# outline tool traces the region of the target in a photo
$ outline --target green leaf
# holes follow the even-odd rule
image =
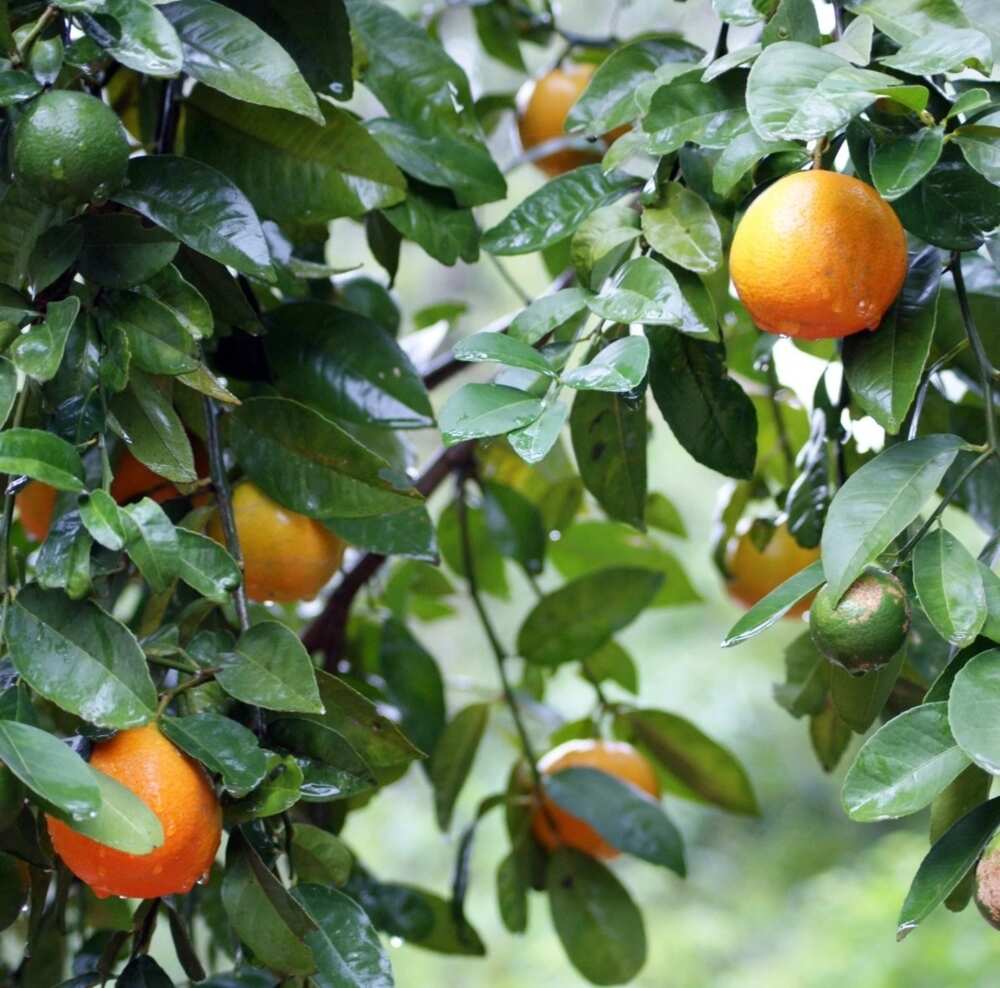
[[[866,566],[878,557],[917,516],[926,501],[935,490],[963,444],[959,437],[948,435],[934,435],[892,445],[856,471],[838,491],[831,504],[824,527],[821,544],[824,570],[832,597],[838,600]]]
[[[290,509],[312,517],[366,517],[383,513],[393,513],[414,507],[420,500],[406,476],[397,473],[380,457],[320,413],[302,404],[278,397],[260,397],[245,401],[228,419],[230,441],[235,455],[248,476],[270,496]]]
[[[578,578],[544,596],[533,608],[518,631],[517,652],[529,663],[553,667],[572,661],[584,659],[630,623],[651,603],[663,581],[662,573],[631,567],[605,568]]]
[[[294,755],[282,756],[268,750],[265,754],[266,768],[264,782],[246,798],[229,804],[225,807],[225,822],[227,826],[284,814],[303,798],[305,786],[304,770]]]
[[[622,200],[594,211],[582,222],[572,236],[570,244],[570,257],[580,282],[595,290],[599,290],[607,278],[632,252],[634,243],[640,235],[640,216],[627,201]]]
[[[938,528],[923,537],[913,552],[913,582],[922,608],[940,636],[960,648],[970,645],[975,640],[987,617],[985,590],[979,566],[974,556],[947,530]]]
[[[133,365],[151,374],[174,375],[195,371],[201,364],[194,354],[194,341],[170,309],[158,301],[135,292],[123,292],[111,297],[104,312],[106,326],[124,333]]]
[[[178,539],[174,526],[160,505],[149,497],[144,497],[140,501],[126,505],[122,510],[129,532],[126,550],[146,581],[154,592],[160,592],[168,589],[179,574],[180,554]]]
[[[704,56],[702,50],[674,36],[664,35],[644,38],[621,46],[599,65],[583,93],[572,107],[566,119],[565,128],[570,133],[581,133],[594,137],[599,137],[642,116],[654,91],[674,73],[682,70],[684,65],[691,69]]]
[[[80,309],[80,300],[74,296],[47,304],[45,322],[31,326],[28,331],[16,338],[9,351],[10,357],[19,370],[38,381],[43,382],[51,380],[56,374],[62,361],[68,337]]]
[[[9,720],[0,720],[0,759],[20,781],[46,803],[76,820],[95,816],[101,806],[101,794],[96,775],[80,756],[52,735],[31,725]]]
[[[79,223],[69,223],[52,227],[42,234],[35,243],[28,262],[28,274],[32,292],[36,295],[52,284],[67,271],[80,254],[84,238],[83,226]]]
[[[652,863],[668,868],[683,877],[686,873],[681,835],[658,802],[628,783],[599,770],[582,767],[570,767],[551,774],[544,783],[547,796],[563,810],[584,821],[612,846],[619,850]]]
[[[282,47],[248,18],[211,0],[183,0],[163,5],[162,11],[172,24],[181,40],[185,72],[197,80],[238,100],[288,110],[322,123],[322,117],[314,95],[293,60]]]
[[[532,423],[525,427],[508,433],[508,441],[516,453],[528,464],[537,464],[546,457],[558,441],[563,427],[569,415],[569,408],[561,402],[554,401],[547,405],[540,416]]]
[[[800,41],[810,45],[818,45],[822,41],[814,5],[810,0],[780,0],[762,33],[761,38],[765,47],[782,40]]]
[[[120,289],[137,285],[148,280],[168,265],[175,257],[179,248],[177,240],[160,229],[146,225],[139,216],[126,213],[84,215],[80,221],[68,227],[83,239],[79,252],[78,269],[85,279],[107,288]]]
[[[993,112],[981,117],[974,124],[961,126],[954,132],[953,139],[959,145],[966,160],[973,168],[993,184],[1000,184],[1000,134],[997,130],[1000,125],[1000,112]]]
[[[310,974],[316,971],[315,958],[303,939],[315,930],[316,924],[286,890],[279,880],[265,865],[241,831],[236,828],[230,837],[227,852],[227,861],[221,889],[221,900],[227,917],[240,940],[252,950],[255,958],[269,967],[285,974]]]
[[[822,712],[828,696],[828,662],[812,642],[810,634],[806,631],[788,645],[784,651],[786,673],[784,682],[773,686],[773,691],[776,702],[796,718],[808,715],[817,715]]]
[[[5,424],[14,405],[18,393],[17,374],[13,364],[5,357],[0,357],[0,425]]]
[[[214,712],[204,712],[182,717],[163,717],[159,723],[163,733],[187,754],[201,762],[211,772],[220,776],[225,790],[236,797],[242,797],[258,786],[264,778],[267,770],[267,761],[254,733],[238,722]]]
[[[293,831],[290,856],[298,878],[303,882],[327,885],[342,885],[348,880],[353,862],[353,856],[347,847],[339,838],[317,826],[296,821]]]
[[[828,50],[849,61],[862,67],[868,64],[871,58],[874,30],[874,24],[871,18],[865,14],[861,14],[848,24],[839,39],[825,46]]]
[[[33,197],[21,184],[14,183],[0,189],[0,203],[2,207],[2,220],[0,224],[0,283],[19,290],[23,287],[29,268],[29,262],[38,239],[53,223],[59,221],[59,215],[54,207],[46,205]]]
[[[646,960],[646,937],[642,915],[624,887],[606,866],[591,857],[571,849],[565,848],[556,851],[547,861],[546,884],[553,924],[570,961],[585,979],[596,985],[614,985],[628,982],[639,973]]]
[[[679,76],[657,90],[650,103],[649,111],[643,121],[647,150],[655,154],[665,155],[674,152],[688,142],[711,148],[724,148],[737,136],[750,128],[744,104],[743,82],[732,75],[707,83],[701,80],[703,69],[696,68]]]
[[[931,34],[905,43],[895,54],[881,57],[879,61],[887,67],[910,74],[929,76],[950,71],[959,71],[967,65],[992,66],[992,48],[990,40],[983,32],[972,28],[939,28]]]
[[[583,166],[549,181],[512,210],[502,222],[483,233],[481,244],[484,250],[497,255],[510,255],[534,252],[569,237],[586,217],[596,210],[618,199],[636,187],[636,178],[623,172],[604,173],[599,164]]]
[[[56,518],[44,543],[35,561],[35,573],[39,585],[47,589],[63,589],[71,599],[78,600],[86,596],[91,590],[90,560],[93,543],[89,533],[83,528],[78,511],[66,509]],[[64,496],[62,505],[67,506],[71,501]]]
[[[223,604],[228,600],[230,595],[240,584],[242,576],[239,566],[223,547],[207,536],[181,528],[176,528],[179,552],[177,576],[203,596],[216,603]]]
[[[512,487],[490,481],[483,481],[482,486],[483,496],[482,509],[486,524],[493,541],[501,555],[517,562],[530,574],[537,574],[542,572],[548,539],[541,512],[532,501]]]
[[[957,97],[948,112],[946,119],[953,119],[964,114],[967,117],[976,111],[988,106],[992,101],[990,94],[986,89],[978,88],[973,88],[964,91]]]
[[[629,392],[639,387],[645,377],[650,355],[649,343],[644,336],[627,336],[611,343],[599,351],[591,360],[563,375],[563,384],[578,390],[588,390],[610,392]]]
[[[520,49],[518,36],[516,31],[515,16],[512,11],[504,7],[491,4],[473,6],[472,13],[478,38],[487,54],[513,69],[525,72],[525,66]]]
[[[432,562],[437,560],[434,526],[426,507],[420,505],[393,513],[362,518],[347,518],[329,517],[323,519],[323,524],[355,548],[386,555],[398,555]]]
[[[653,491],[647,496],[646,511],[646,520],[649,526],[682,538],[686,538],[688,534],[683,518],[676,506],[666,495],[658,491]]]
[[[758,42],[728,52],[713,60],[703,72],[701,76],[701,81],[707,83],[735,68],[752,63],[763,49],[763,45]]]
[[[171,24],[155,6],[145,0],[103,0],[91,14],[81,14],[80,21],[85,31],[118,62],[144,75],[168,78],[178,76],[183,67],[183,54],[180,40]]]
[[[0,71],[0,107],[8,107],[38,95],[42,88],[35,78],[26,72],[17,70]]]
[[[363,909],[354,899],[334,889],[314,884],[299,884],[291,894],[299,902],[318,928],[305,934],[304,940],[311,950],[317,967],[313,980],[320,986],[335,988],[393,988],[394,983],[390,961],[378,935]]]
[[[127,185],[115,195],[114,200],[133,209],[173,235],[196,251],[246,274],[272,282],[274,278],[270,255],[260,222],[250,202],[239,189],[215,169],[189,158],[170,155],[153,155],[130,160]],[[196,0],[200,4],[209,0]]]
[[[701,597],[691,584],[681,563],[676,556],[648,535],[643,535],[622,524],[610,521],[582,520],[564,530],[560,539],[549,546],[549,555],[557,570],[568,580],[605,567],[634,567],[663,573],[664,583],[649,605],[653,607],[677,606],[700,601]]]
[[[928,805],[970,764],[969,759],[956,742],[948,725],[948,706],[944,703],[929,703],[906,710],[885,724],[869,738],[859,752],[844,781],[842,792],[842,803],[848,815],[859,822],[893,819],[914,813]]]
[[[753,169],[763,159],[772,154],[792,152],[800,153],[804,162],[807,156],[801,145],[790,141],[772,141],[763,139],[753,130],[747,130],[736,137],[724,148],[716,163],[712,179],[712,188],[718,195],[727,196],[733,191],[744,176]]]
[[[810,716],[809,723],[810,742],[824,772],[832,772],[837,766],[852,739],[851,729],[842,721],[831,703],[828,700],[822,710]]]
[[[6,640],[15,667],[34,690],[60,707],[98,726],[123,729],[147,723],[156,711],[156,693],[141,648],[130,630],[92,603],[70,600],[64,593],[28,586],[8,608],[5,627]]]
[[[320,124],[280,110],[234,101],[215,91],[196,87],[186,108],[185,152],[224,173],[245,193],[261,215],[281,223],[322,222],[344,216],[360,216],[369,210],[391,206],[405,199],[406,183],[402,174],[360,123],[350,114],[324,102]]]
[[[268,333],[265,344],[269,361],[283,395],[308,403],[336,419],[391,428],[422,428],[433,424],[433,414],[424,383],[408,357],[388,332],[363,316],[315,300],[282,304],[267,313]]]
[[[220,667],[215,680],[230,695],[246,703],[272,710],[311,713],[323,713],[324,706],[320,698],[310,657],[296,635],[285,625],[273,620],[265,620],[253,626],[241,635],[233,651],[219,656]]]
[[[851,674],[839,666],[831,665],[829,669],[830,685],[830,695],[833,706],[841,721],[855,733],[865,734],[882,712],[902,669],[906,656],[906,649],[902,648],[882,669],[859,676]]]
[[[670,260],[689,270],[699,273],[712,273],[722,264],[722,239],[718,224],[709,206],[699,195],[676,182],[667,183],[662,204],[654,208],[647,207],[642,213],[642,231],[652,248]]]
[[[745,479],[753,474],[757,454],[757,420],[755,408],[738,384],[725,375],[724,352],[721,346],[695,341],[683,334],[667,330],[646,328],[652,349],[649,373],[652,393],[660,410],[678,441],[696,461],[728,476]]]
[[[875,333],[857,333],[845,339],[843,350],[844,367],[852,398],[888,432],[894,434],[899,433],[916,394],[929,353],[936,323],[942,265],[938,251],[926,248],[912,260],[901,294]]]
[[[597,295],[590,296],[587,303],[589,308],[602,318],[612,322],[627,324],[639,322],[649,325],[670,325],[691,333],[708,332],[707,328],[681,293],[676,277],[668,268],[649,257],[639,257],[627,261]]]
[[[489,384],[466,384],[450,397],[439,415],[439,423],[443,439],[447,445],[454,445],[465,440],[488,436],[499,435],[527,426],[538,418],[544,406],[542,401],[519,389],[503,385]]]
[[[987,617],[981,633],[995,642],[1000,642],[1000,578],[990,569],[984,563],[980,562],[980,571],[984,586],[987,609]]]
[[[752,66],[747,83],[747,108],[755,130],[766,140],[791,139],[812,140],[839,129],[876,100],[879,90],[897,85],[899,80],[887,74],[859,68],[825,48],[820,48],[794,41],[785,41],[768,46]]]
[[[349,798],[372,791],[378,784],[375,774],[355,749],[341,734],[324,724],[298,717],[283,717],[271,722],[268,735],[279,745],[296,753],[288,759],[291,770],[286,788],[290,790],[282,805],[266,808],[266,812],[272,815],[301,800],[313,802],[327,802]],[[252,797],[248,817],[263,815],[251,803],[260,801],[261,790],[256,790]]]
[[[755,816],[760,813],[756,797],[745,769],[730,751],[706,735],[695,725],[683,717],[660,710],[625,710],[616,717],[615,728],[617,733],[629,740],[650,756],[660,770],[660,777],[668,794],[715,805],[730,812]]]
[[[137,955],[131,958],[116,980],[116,988],[173,988],[173,983],[157,962],[148,955]]]
[[[954,679],[948,701],[948,715],[955,738],[962,750],[982,768],[994,775],[1000,773],[1000,735],[992,712],[1000,687],[1000,649],[992,649],[978,653],[960,669]]]
[[[475,206],[505,198],[507,191],[506,182],[487,149],[480,141],[441,131],[424,137],[418,128],[400,120],[381,118],[367,122],[366,128],[390,159],[402,170],[427,184],[450,189],[460,206]]]
[[[440,829],[445,832],[449,830],[456,801],[467,779],[488,722],[490,707],[489,703],[474,703],[462,709],[447,725],[439,738],[429,765],[429,775],[433,787],[436,817]]]
[[[522,368],[554,378],[556,373],[544,355],[527,343],[505,333],[485,331],[477,333],[460,341],[454,348],[453,354],[456,359],[469,362],[496,362],[512,367]]]
[[[574,316],[586,308],[587,293],[579,285],[538,297],[516,316],[508,328],[507,337],[533,345]]]
[[[466,208],[454,208],[448,203],[439,202],[428,195],[417,194],[411,191],[405,202],[385,210],[381,214],[402,236],[420,245],[430,257],[447,266],[453,266],[459,259],[472,264],[479,258],[479,230],[471,210]]]
[[[101,795],[101,803],[96,815],[77,818],[67,813],[65,821],[71,828],[98,843],[129,854],[144,855],[163,845],[165,837],[162,825],[158,817],[141,798],[115,779],[96,769],[91,768]]]
[[[736,622],[726,635],[722,642],[722,648],[738,644],[758,634],[778,621],[798,602],[824,584],[825,578],[822,560],[817,560],[789,578],[760,600]]]
[[[904,195],[920,182],[938,162],[944,146],[944,126],[922,127],[917,131],[896,136],[884,143],[873,146],[869,164],[873,183],[884,199],[892,201]]]
[[[897,924],[897,939],[903,939],[933,911],[951,892],[974,864],[1000,825],[1000,796],[981,804],[951,826],[932,847],[921,863],[906,896]]]
[[[24,475],[43,482],[59,490],[78,492],[84,487],[83,470],[80,458],[73,446],[49,432],[18,427],[0,433],[0,471],[7,474]]]

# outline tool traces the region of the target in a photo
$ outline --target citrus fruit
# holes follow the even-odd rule
[[[110,493],[120,505],[147,496],[161,504],[184,496],[172,482],[159,475],[137,459],[129,450],[124,449],[115,467]],[[210,470],[207,452],[201,441],[196,437],[191,437],[195,469],[199,479],[208,478]],[[207,493],[201,492],[192,498],[194,504],[206,503],[208,497]]]
[[[247,595],[251,600],[287,602],[313,598],[331,578],[340,566],[346,544],[318,522],[281,506],[248,480],[233,488],[232,507],[244,563],[244,576]],[[208,524],[207,534],[221,544],[226,544],[221,520],[216,512]]]
[[[788,175],[777,181],[752,203],[736,230],[730,256],[730,274],[740,298],[758,327],[768,332],[807,339],[838,338],[877,326],[901,289],[907,270],[907,245],[905,233],[894,211],[873,187],[853,177],[822,169]]]
[[[95,745],[89,764],[108,775],[138,795],[161,821],[165,843],[146,855],[133,855],[101,845],[52,817],[46,819],[53,847],[70,870],[102,898],[112,895],[134,898],[148,898],[188,892],[210,869],[221,839],[221,810],[215,793],[205,770],[166,739],[154,723],[120,732],[109,740]]]
[[[810,632],[815,645],[829,660],[855,674],[860,674],[877,669],[888,663],[904,644],[910,624],[910,610],[904,587],[895,576],[874,566],[868,566],[837,602],[826,584],[819,590],[810,610]]]
[[[594,65],[587,63],[570,63],[562,67],[556,68],[540,78],[532,85],[529,96],[523,110],[518,116],[518,128],[523,148],[527,150],[556,138],[567,136],[564,129],[569,112],[588,84],[594,72]],[[582,165],[599,161],[603,155],[598,151],[566,149],[535,160],[534,164],[548,175],[557,176]],[[620,128],[605,136],[605,140],[611,142],[628,128]]]
[[[551,750],[539,761],[538,768],[542,774],[548,776],[573,767],[583,767],[599,770],[633,786],[653,799],[660,797],[660,785],[655,771],[647,759],[628,743],[587,739],[567,742]],[[620,852],[609,844],[588,824],[567,812],[544,796],[532,819],[532,829],[537,840],[550,851],[559,846],[569,846],[594,857],[608,859],[616,857]]]
[[[800,546],[788,529],[785,523],[776,526],[768,543],[762,550],[756,547],[748,527],[730,542],[726,557],[726,565],[730,576],[726,587],[731,596],[749,608],[798,572],[820,557],[820,548],[805,548]],[[807,597],[789,610],[786,616],[799,616],[809,609],[812,597]]]
[[[976,905],[983,917],[996,929],[1000,929],[1000,841],[995,837],[983,852],[975,869],[974,882],[974,897]]]
[[[129,157],[129,149],[123,128],[114,112],[99,99],[81,92],[54,89],[38,97],[14,128],[13,174],[31,193],[47,203],[73,205],[106,198],[120,186],[125,178]]]
[[[27,534],[34,540],[40,542],[44,541],[49,531],[54,511],[57,494],[56,489],[40,481],[32,480],[16,495],[15,503],[21,523]]]

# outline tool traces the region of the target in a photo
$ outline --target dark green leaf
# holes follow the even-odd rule
[[[934,166],[940,158],[944,144],[944,128],[940,127],[922,127],[917,131],[896,136],[883,144],[873,145],[870,161],[870,170],[873,183],[883,197],[889,201],[897,199],[904,195],[920,182]]]
[[[722,262],[722,238],[718,224],[709,206],[699,195],[676,182],[667,184],[662,203],[653,208],[644,209],[642,215],[642,231],[652,248],[670,260],[689,270],[700,273],[710,273],[718,269]]]
[[[898,678],[906,657],[906,649],[902,648],[882,669],[859,676],[851,674],[839,666],[831,665],[829,671],[831,701],[841,721],[857,734],[865,734],[881,713]]]
[[[778,621],[798,602],[821,586],[825,581],[822,560],[817,560],[789,578],[760,600],[736,622],[723,640],[722,647],[728,647],[740,643],[758,634]]]
[[[436,814],[439,827],[445,832],[449,829],[456,801],[467,778],[489,719],[490,704],[486,703],[475,703],[464,708],[449,722],[438,740],[429,767],[430,778],[434,789]]]
[[[324,518],[324,524],[353,547],[385,555],[399,555],[432,562],[437,560],[437,550],[433,523],[427,510],[422,504],[402,511],[363,518]]]
[[[242,577],[239,567],[223,546],[202,534],[178,528],[176,532],[179,551],[177,576],[206,598],[220,604],[225,603],[241,581]]]
[[[53,434],[40,430],[21,428],[13,428],[0,433],[0,471],[10,474],[28,476],[61,490],[77,492],[83,488],[83,467],[79,456],[73,446]]]
[[[140,217],[127,213],[87,215],[80,222],[68,228],[83,237],[78,265],[80,273],[88,280],[107,288],[120,289],[134,286],[146,281],[169,264],[176,256],[179,246],[176,240],[158,228],[146,225]]]
[[[471,210],[467,208],[456,208],[432,198],[411,191],[404,202],[383,211],[381,215],[404,237],[420,245],[432,258],[447,266],[452,266],[460,259],[468,263],[474,263],[479,257],[479,230]]]
[[[299,879],[304,882],[326,885],[343,885],[349,877],[354,857],[347,847],[339,838],[317,826],[296,822],[294,826],[291,848],[291,859]]]
[[[62,361],[67,339],[80,308],[79,298],[71,297],[48,303],[45,321],[30,327],[28,331],[16,338],[9,351],[10,356],[17,368],[27,375],[41,382],[51,380],[56,374]]]
[[[210,771],[221,776],[224,788],[236,797],[244,796],[258,785],[264,778],[267,766],[266,758],[253,733],[237,722],[212,711],[182,717],[162,717],[160,726],[166,736],[188,754],[202,762]]]

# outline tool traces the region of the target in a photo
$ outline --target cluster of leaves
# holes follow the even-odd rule
[[[761,631],[825,580],[842,589],[873,559],[899,568],[914,592],[915,633],[886,671],[853,680],[821,663],[806,637],[792,645],[781,704],[811,721],[811,736],[825,768],[837,762],[851,735],[906,707],[863,747],[844,789],[848,811],[860,819],[901,815],[935,801],[937,842],[903,912],[908,927],[958,887],[1000,819],[985,795],[998,755],[989,719],[1000,595],[990,563],[996,540],[995,342],[980,339],[975,319],[993,306],[998,277],[981,249],[1000,222],[1000,90],[963,70],[987,74],[1000,43],[1000,21],[984,0],[848,3],[843,30],[821,35],[812,0],[715,0],[723,28],[714,53],[672,36],[648,36],[582,57],[605,55],[566,126],[587,139],[629,126],[597,162],[551,180],[484,232],[473,211],[507,193],[486,141],[510,94],[473,95],[464,72],[435,39],[436,18],[421,26],[376,0],[301,2],[90,0],[0,2],[2,137],[9,148],[19,118],[46,87],[85,89],[117,110],[134,146],[126,183],[107,201],[72,210],[36,201],[26,186],[3,179],[0,222],[0,469],[8,476],[3,533],[4,649],[0,675],[0,919],[31,948],[12,977],[24,985],[59,982],[74,951],[72,985],[168,983],[147,945],[163,914],[189,978],[236,962],[220,985],[272,984],[274,974],[320,984],[391,985],[390,966],[376,930],[441,953],[480,954],[485,948],[463,911],[476,822],[502,805],[511,843],[495,875],[500,913],[512,933],[526,930],[530,890],[544,891],[570,961],[595,984],[627,982],[646,959],[642,914],[608,866],[567,848],[546,856],[530,835],[536,744],[519,708],[542,705],[552,672],[570,663],[595,690],[593,714],[560,726],[544,743],[609,735],[630,740],[654,765],[668,794],[748,815],[758,807],[739,761],[684,717],[608,696],[638,693],[638,668],[614,636],[646,610],[699,601],[671,544],[687,535],[675,507],[646,483],[652,405],[693,460],[734,480],[719,519],[717,558],[743,518],[780,513],[802,546],[822,545],[823,559],[760,602],[729,635],[732,643]],[[913,239],[912,267],[901,297],[876,333],[806,349],[845,370],[836,398],[821,381],[810,419],[778,384],[771,347],[730,292],[725,249],[753,193],[811,159],[869,178],[893,205]],[[496,656],[503,696],[522,742],[508,784],[482,802],[461,840],[450,896],[376,878],[339,836],[346,818],[421,759],[440,828],[447,831],[496,702],[449,711],[443,676],[413,628],[452,613],[457,580],[466,583]],[[130,792],[86,764],[87,744],[151,719],[219,783],[228,834],[225,863],[187,897],[130,908],[70,894],[73,878],[53,858],[42,820],[46,812],[113,848],[144,854],[162,839],[158,822]],[[463,338],[446,373],[473,361],[502,365],[494,380],[458,388],[437,417],[447,451],[415,482],[408,432],[436,425],[427,387],[447,375],[417,370],[420,334],[401,334],[402,313],[384,282],[330,268],[329,221],[357,220],[391,288],[405,238],[442,264],[537,252],[557,284],[497,331]],[[312,629],[290,608],[244,608],[238,555],[207,538],[192,436],[207,444],[217,500],[226,508],[228,481],[245,476],[283,506],[320,522],[359,551]],[[607,775],[577,768],[545,782],[548,796],[620,850],[684,874],[682,838],[662,808]],[[522,44],[546,44],[561,32],[547,12],[496,0],[473,8],[484,53],[522,69]],[[110,494],[113,466],[123,446],[182,495],[119,505]],[[12,519],[14,496],[30,478],[60,491],[50,533],[36,552]],[[511,574],[550,581],[506,645],[491,626],[489,598],[508,598]],[[991,535],[980,560],[919,512],[938,490]],[[850,426],[868,415],[887,431],[887,450],[867,464]],[[459,494],[433,519],[424,498],[453,471]],[[727,25],[761,25],[759,44],[726,52]],[[367,120],[343,105],[363,85],[385,113]],[[387,577],[365,607],[352,607],[355,592],[389,558]],[[458,313],[445,304],[412,316],[417,327]],[[196,952],[187,931],[196,915],[205,919],[207,938]]]

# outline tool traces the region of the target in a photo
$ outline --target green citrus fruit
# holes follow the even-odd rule
[[[896,576],[870,565],[849,588],[838,603],[829,590],[829,585],[824,585],[817,594],[810,610],[810,631],[815,645],[828,659],[855,674],[861,674],[883,667],[903,646],[910,624],[910,611],[904,588]]]
[[[16,126],[13,159],[14,176],[34,195],[45,202],[56,205],[76,205],[96,199],[106,198],[124,182],[129,156],[129,148],[121,124],[113,111],[97,98],[76,91],[54,90],[44,94],[34,102]]]

